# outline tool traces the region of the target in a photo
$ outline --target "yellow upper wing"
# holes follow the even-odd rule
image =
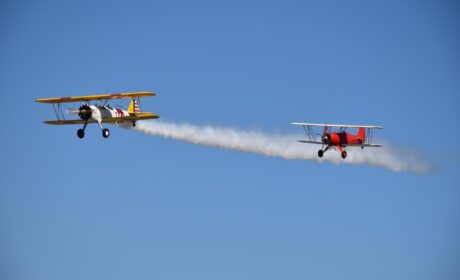
[[[103,118],[102,121],[104,123],[115,123],[119,122],[119,123],[127,121],[133,121],[151,119],[155,119],[159,118],[159,115],[149,112],[138,112],[140,113],[131,114],[133,115],[123,117],[107,118]],[[92,123],[96,122],[95,120],[91,119],[87,121],[79,119],[75,119],[77,120],[56,120],[46,121],[43,123],[56,125],[77,124]]]
[[[152,92],[132,92],[130,93],[107,94],[92,95],[84,96],[63,97],[53,98],[44,98],[36,99],[36,102],[47,103],[59,103],[78,102],[82,101],[101,100],[115,99],[128,98],[144,97],[151,96],[155,96],[156,94]]]

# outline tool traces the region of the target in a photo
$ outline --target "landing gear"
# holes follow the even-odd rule
[[[103,128],[102,131],[102,135],[104,138],[108,138],[110,136],[110,132],[109,129],[105,128]],[[78,129],[77,134],[77,135],[80,139],[84,138],[85,132],[85,130],[83,129]]]
[[[134,128],[136,126],[136,122],[134,121],[132,123]]]
[[[330,146],[326,146],[326,147],[323,151],[321,148],[318,152],[318,157],[321,158],[323,157],[324,153],[330,149],[332,147]]]
[[[324,153],[323,150],[320,149],[318,152],[318,157],[322,158]]]
[[[103,128],[102,132],[102,136],[105,138],[108,138],[110,134],[110,132],[107,128]]]
[[[322,158],[325,152],[331,148],[331,146],[327,146],[326,149],[322,150],[319,150],[318,153],[318,157]]]
[[[331,146],[327,146],[324,150],[322,149],[318,150],[318,157],[321,158],[323,157],[325,152],[332,148],[335,148]],[[343,151],[341,146],[337,146],[336,148],[338,149],[341,154],[341,156],[344,160],[347,156],[347,153],[344,149]]]
[[[77,130],[77,135],[80,139],[84,138],[86,126],[87,126],[87,122],[85,122],[83,128]]]

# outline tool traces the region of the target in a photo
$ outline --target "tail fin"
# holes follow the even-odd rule
[[[128,113],[131,114],[132,114],[140,112],[137,100],[136,99],[132,99],[128,108]]]
[[[363,128],[359,128],[356,136],[359,138],[360,138],[364,140],[366,137],[365,133],[365,129]]]

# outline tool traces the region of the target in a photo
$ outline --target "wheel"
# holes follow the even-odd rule
[[[318,153],[318,157],[321,157],[319,158],[323,157],[324,152],[322,151],[324,150],[319,150]]]
[[[136,126],[136,122],[135,121],[132,123],[133,125],[134,128]]]
[[[110,134],[110,131],[106,128],[105,127],[102,131],[102,134],[104,138],[108,138]]]
[[[342,154],[341,155],[344,160],[347,156],[347,152],[346,151],[342,151]]]
[[[84,138],[85,133],[83,129],[78,129],[77,131],[77,135],[80,139]]]

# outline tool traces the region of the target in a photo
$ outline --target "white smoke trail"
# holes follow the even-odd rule
[[[356,147],[354,152],[349,152],[346,160],[342,159],[339,154],[333,151],[326,153],[322,159],[318,158],[317,153],[319,146],[300,143],[296,140],[303,138],[298,135],[272,135],[261,132],[247,131],[222,127],[215,127],[206,125],[202,126],[198,126],[184,123],[180,124],[157,121],[139,121],[133,129],[149,135],[159,136],[206,146],[221,148],[230,149],[259,154],[271,157],[278,157],[289,160],[329,161],[334,163],[363,164],[384,168],[395,172],[408,171],[418,173],[424,173],[429,172],[432,168],[428,162],[420,158],[416,154],[409,155],[393,148],[386,144],[381,148],[369,148],[362,150]]]

